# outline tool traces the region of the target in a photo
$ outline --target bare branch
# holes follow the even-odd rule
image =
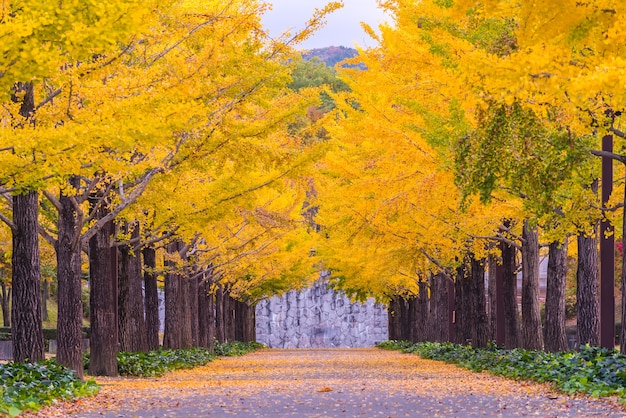
[[[58,211],[62,210],[62,206],[59,200],[53,195],[49,191],[43,190],[42,193]]]
[[[129,193],[127,198],[123,200],[118,206],[96,222],[83,236],[83,240],[87,241],[92,237],[110,221],[114,220],[120,212],[136,201],[141,195],[147,187],[153,176],[163,171],[163,169],[159,167],[150,170],[142,177],[142,181]],[[98,204],[102,204],[102,199]]]
[[[59,88],[53,92],[46,97],[42,102],[35,106],[35,111],[39,110],[40,108],[44,106],[51,101],[62,92],[62,88]]]
[[[0,221],[4,222],[13,232],[15,230],[15,226],[12,220],[6,216],[1,212],[0,213]]]
[[[617,129],[617,128],[612,127],[608,129],[610,130],[609,131],[617,136],[621,138],[626,138],[626,133],[625,133],[622,131]]]
[[[626,156],[606,151],[596,150],[590,150],[591,154],[601,157],[606,157],[620,162],[624,164],[626,164]]]
[[[45,229],[42,225],[38,224],[38,229],[39,235],[41,235],[43,239],[55,248],[58,240]]]

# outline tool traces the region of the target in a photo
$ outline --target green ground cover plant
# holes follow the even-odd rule
[[[530,380],[551,383],[558,389],[567,393],[583,393],[594,397],[609,396],[618,396],[622,403],[626,403],[626,355],[620,354],[616,351],[598,347],[582,346],[577,350],[559,353],[552,353],[519,349],[507,350],[494,344],[482,349],[448,343],[413,343],[405,341],[386,341],[376,345],[380,348],[418,354],[423,358],[437,360],[458,365],[476,372],[488,371],[494,374],[519,380]]]
[[[36,411],[59,400],[69,399],[96,394],[100,388],[93,379],[82,381],[70,370],[52,360],[47,360],[39,363],[12,363],[0,364],[0,415],[16,416],[26,411]],[[266,347],[257,342],[249,343],[233,342],[223,344],[215,343],[215,354],[206,349],[198,348],[175,350],[157,350],[144,353],[134,353],[126,352],[118,353],[118,373],[122,376],[145,377],[158,377],[169,371],[180,369],[189,369],[206,364],[221,356],[233,356],[242,355]],[[88,367],[89,355],[84,355],[84,366]]]
[[[148,377],[158,377],[169,371],[180,369],[188,369],[204,365],[217,358],[223,356],[236,356],[243,355],[261,348],[266,347],[262,344],[254,342],[244,343],[236,341],[222,344],[216,342],[214,346],[214,354],[203,348],[198,348],[174,350],[157,350],[144,353],[136,353],[126,352],[118,353],[118,373],[123,376]],[[88,356],[84,365],[87,369]]]
[[[48,405],[56,401],[95,394],[99,389],[98,385],[91,379],[82,382],[73,372],[51,360],[38,363],[12,363],[0,364],[0,413],[13,417],[27,410],[36,411],[44,405]]]

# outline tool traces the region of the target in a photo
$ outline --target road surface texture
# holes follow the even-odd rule
[[[196,369],[170,373],[160,378],[97,378],[103,388],[97,396],[66,403],[40,411],[38,417],[66,416],[89,417],[359,417],[514,417],[529,416],[552,417],[626,417],[626,410],[611,401],[569,396],[555,392],[546,385],[513,381],[483,373],[473,373],[455,366],[421,359],[418,355],[373,349],[301,349],[287,350],[265,349],[245,356],[221,359]]]

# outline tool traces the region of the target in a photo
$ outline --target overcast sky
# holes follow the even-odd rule
[[[317,48],[331,46],[342,46],[353,47],[355,43],[361,46],[374,46],[375,42],[363,32],[359,22],[365,22],[376,29],[379,23],[385,20],[389,20],[387,15],[377,8],[376,0],[344,0],[344,7],[334,12],[328,17],[326,26],[302,44],[302,48]],[[263,18],[263,23],[270,31],[272,35],[276,36],[288,30],[293,31],[304,27],[305,23],[312,15],[315,8],[320,9],[327,4],[328,0],[265,0],[273,5],[273,9],[265,14]]]

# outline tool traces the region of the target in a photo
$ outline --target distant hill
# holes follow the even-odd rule
[[[330,46],[330,47],[310,49],[303,54],[303,59],[309,60],[315,57],[326,64],[329,67],[334,67],[339,62],[343,61],[344,59],[351,58],[358,55],[357,49],[341,46]]]

